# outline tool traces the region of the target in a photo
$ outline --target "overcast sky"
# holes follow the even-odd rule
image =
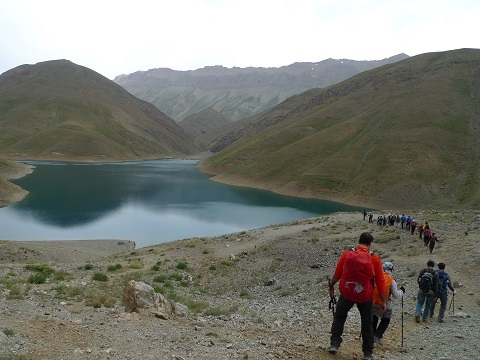
[[[376,60],[402,53],[412,56],[427,52],[451,50],[461,48],[480,48],[479,28],[477,24],[480,14],[480,1],[476,0],[159,0],[155,1],[139,0],[132,1],[88,0],[0,0],[0,74],[19,65],[66,58],[79,65],[85,66],[111,79],[118,75],[162,67],[178,70],[192,70],[214,65],[229,67],[277,67],[297,62],[316,62],[329,58],[363,60]]]

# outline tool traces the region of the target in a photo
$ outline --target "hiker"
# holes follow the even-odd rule
[[[427,264],[427,268],[425,268],[420,272],[417,280],[419,285],[419,289],[417,297],[417,302],[415,314],[415,321],[420,324],[420,318],[422,317],[422,321],[426,322],[429,314],[430,308],[434,298],[436,297],[436,292],[438,281],[438,274],[434,271],[435,262],[432,260],[428,260]],[[425,304],[423,315],[422,314],[422,309]]]
[[[438,263],[438,270],[436,270],[438,277],[437,292],[436,297],[433,302],[430,309],[430,318],[433,318],[435,309],[436,302],[440,299],[440,308],[438,318],[438,322],[444,322],[444,316],[448,299],[447,287],[452,291],[455,296],[456,290],[454,289],[453,284],[449,275],[445,271],[445,263]]]
[[[386,312],[382,312],[381,301],[382,300],[376,287],[374,288],[372,300],[373,300],[373,320],[372,324],[374,333],[374,342],[382,345],[382,337],[390,322],[393,310],[392,296],[396,299],[401,298],[405,292],[405,288],[402,286],[398,290],[397,284],[393,276],[393,272],[394,268],[392,262],[383,262],[383,274],[385,283],[386,297],[387,302],[386,304]],[[380,324],[378,322],[380,318]]]
[[[373,223],[373,214],[371,213],[369,213],[369,218],[368,222],[371,223]]]
[[[366,220],[367,212],[364,208],[363,213],[363,220],[365,221]]]
[[[404,223],[405,223],[407,218],[406,218],[405,214],[402,214],[401,221],[401,226],[402,230],[404,227]]]
[[[343,252],[337,263],[334,275],[329,284],[329,293],[331,298],[334,298],[334,285],[339,281],[339,289],[340,293],[331,329],[330,346],[329,351],[332,355],[337,353],[342,341],[342,336],[344,329],[344,325],[349,311],[355,303],[361,315],[361,327],[363,359],[368,360],[373,358],[374,338],[372,323],[372,317],[373,305],[372,298],[374,281],[380,295],[381,301],[381,310],[385,312],[386,308],[385,286],[382,267],[382,263],[379,257],[370,251],[371,244],[373,240],[373,236],[369,233],[365,232],[360,235],[356,248]]]
[[[422,223],[419,227],[419,238],[422,239],[422,237],[425,227],[426,226]]]
[[[408,231],[410,230],[410,226],[411,222],[413,219],[410,215],[408,215],[406,221],[406,230]]]
[[[411,235],[415,235],[414,234],[416,227],[417,224],[415,219],[412,219],[411,224],[410,222]]]
[[[426,246],[428,246],[430,241],[431,231],[429,227],[427,229],[427,226],[424,230],[423,234],[424,244]],[[427,222],[426,227],[428,224]]]
[[[431,255],[435,246],[436,242],[438,242],[438,240],[434,232],[433,231],[430,237],[429,244],[429,249]]]

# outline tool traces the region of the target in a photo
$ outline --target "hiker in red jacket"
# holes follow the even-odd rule
[[[370,247],[374,237],[369,233],[362,233],[360,237],[356,248],[344,252],[337,263],[335,273],[329,285],[329,293],[331,298],[334,298],[334,285],[340,280],[339,287],[340,295],[336,307],[334,318],[331,329],[330,347],[328,351],[332,354],[337,353],[342,341],[342,336],[347,315],[350,309],[356,304],[361,316],[361,332],[363,341],[362,348],[364,355],[363,360],[373,359],[374,337],[372,322],[372,309],[373,305],[372,298],[374,281],[382,300],[381,307],[382,311],[386,310],[385,286],[381,259],[370,251]]]

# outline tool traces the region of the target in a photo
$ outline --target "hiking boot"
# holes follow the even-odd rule
[[[422,318],[422,322],[426,323],[427,322],[427,318]]]
[[[416,323],[420,323],[420,315],[415,315],[415,321]]]
[[[381,345],[383,344],[382,339],[376,336],[374,336],[374,343],[379,343],[377,344]]]
[[[365,355],[363,356],[363,360],[373,360],[373,355],[371,354],[367,355]]]
[[[440,323],[443,323],[444,321],[444,319],[438,319],[439,324]]]
[[[338,352],[339,346],[340,345],[332,344],[331,344],[328,351],[329,351],[330,354],[336,354]]]

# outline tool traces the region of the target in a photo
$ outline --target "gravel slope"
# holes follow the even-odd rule
[[[478,268],[480,264],[480,223],[479,212],[410,212],[419,221],[428,220],[441,242],[431,256],[418,238],[395,226],[382,227],[365,222],[361,214],[342,213],[211,238],[192,238],[135,250],[131,247],[123,249],[114,240],[66,242],[0,242],[0,341],[0,358],[53,359],[361,359],[359,312],[353,308],[347,321],[343,345],[335,356],[327,353],[332,316],[328,308],[329,299],[325,278],[333,274],[335,264],[342,251],[355,245],[361,232],[370,231],[376,239],[371,249],[395,265],[395,279],[406,287],[407,293],[404,302],[404,343],[401,338],[402,326],[400,301],[395,304],[394,317],[384,337],[384,344],[375,348],[375,359],[480,359],[479,294]],[[446,270],[458,285],[454,312],[448,310],[445,323],[415,324],[413,317],[417,289],[416,277],[429,258],[447,263]],[[161,320],[146,313],[125,314],[121,301],[123,286],[131,279],[140,280],[155,286],[171,298],[190,307],[189,317]],[[53,269],[55,273],[43,284],[29,284],[28,280],[40,265]],[[94,273],[107,274],[108,281],[93,281]],[[192,275],[192,282],[180,279],[183,272]]]

